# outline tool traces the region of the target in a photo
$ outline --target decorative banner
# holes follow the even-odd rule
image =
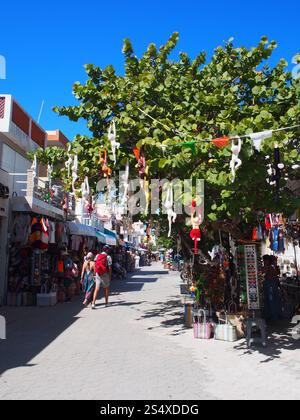
[[[140,157],[140,149],[138,147],[134,146],[133,148],[133,152],[135,156],[137,161],[139,161]]]
[[[183,146],[185,148],[190,148],[192,150],[193,154],[196,154],[196,146],[197,142],[195,141],[190,141],[192,142],[187,142],[179,143],[179,145]]]
[[[225,148],[225,147],[229,146],[230,141],[229,137],[220,137],[222,138],[213,139],[212,142],[217,148]]]
[[[270,138],[273,136],[273,131],[271,130],[263,132],[249,134],[249,136],[253,142],[253,146],[259,153],[261,150],[262,143],[265,139]]]

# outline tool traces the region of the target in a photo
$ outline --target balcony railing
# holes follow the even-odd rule
[[[31,168],[26,174],[9,174],[15,176],[19,179],[21,177],[25,180],[21,180],[15,181],[22,186],[20,197],[25,196],[31,202],[37,200],[64,212],[69,215],[73,216],[75,215],[76,201],[75,195],[72,193],[65,193],[61,186],[54,185],[50,185],[50,182],[35,176],[34,172]],[[19,197],[18,193],[15,193],[14,196]]]

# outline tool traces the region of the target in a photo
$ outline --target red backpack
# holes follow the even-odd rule
[[[99,254],[97,257],[95,264],[95,268],[96,272],[99,276],[102,276],[108,272],[108,268],[107,259],[108,255],[106,254]]]

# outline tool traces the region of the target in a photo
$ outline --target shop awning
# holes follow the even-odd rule
[[[90,226],[82,224],[78,224],[74,222],[69,222],[68,224],[71,235],[85,236],[90,237],[97,237],[97,230],[94,228]]]
[[[117,237],[112,235],[108,235],[105,231],[105,233],[98,231],[97,232],[97,237],[100,242],[107,245],[112,246],[117,246]]]

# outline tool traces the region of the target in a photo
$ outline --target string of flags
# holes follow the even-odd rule
[[[162,123],[140,108],[138,108],[143,114],[155,122],[159,124],[169,131],[185,137],[194,139],[191,141],[187,141],[180,143],[176,145],[162,147],[175,147],[179,145],[193,149],[191,150],[196,150],[195,148],[197,143],[205,142],[208,143],[213,143],[216,147],[220,148],[224,148],[229,146],[231,141],[234,141],[238,139],[242,139],[249,138],[252,140],[254,148],[258,151],[261,151],[263,141],[267,139],[272,137],[274,133],[284,131],[300,128],[300,125],[286,127],[278,129],[270,130],[249,134],[242,135],[226,136],[219,138],[211,138],[201,139],[195,140],[194,136],[188,133],[184,133],[172,128],[168,127],[166,124]]]
[[[181,132],[175,129],[172,129],[154,118],[149,114],[140,108],[138,108],[144,115],[162,126],[167,130],[187,138],[192,138],[193,140],[186,141],[172,145],[161,145],[162,149],[164,150],[168,147],[174,147],[181,146],[185,148],[190,148],[195,155],[196,151],[196,145],[201,142],[213,143],[218,148],[225,148],[231,145],[232,159],[231,157],[230,165],[232,181],[235,182],[237,170],[241,167],[243,162],[240,158],[241,151],[243,142],[242,139],[250,138],[252,140],[253,148],[259,152],[261,151],[262,145],[265,140],[272,138],[274,133],[300,128],[300,125],[290,126],[272,130],[267,130],[259,132],[242,135],[228,136],[218,138],[196,139],[190,134]],[[275,169],[271,171],[276,174],[270,178],[272,182],[269,183],[276,185],[279,192],[279,181],[281,177],[280,171],[284,168],[284,165],[280,163],[280,157],[277,156],[277,160],[275,157]],[[280,154],[278,147],[275,145],[275,153]]]

